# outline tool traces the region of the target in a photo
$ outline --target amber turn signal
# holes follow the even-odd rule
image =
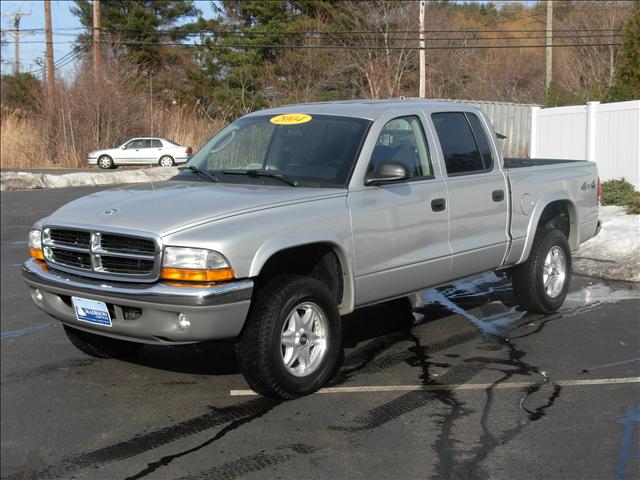
[[[35,259],[40,260],[45,260],[44,254],[42,250],[40,249],[35,248],[31,247],[30,249],[29,247],[30,256]]]
[[[161,277],[167,280],[201,282],[216,282],[230,280],[234,278],[234,271],[230,268],[226,268],[209,270],[197,269],[180,269],[164,267],[162,270]]]

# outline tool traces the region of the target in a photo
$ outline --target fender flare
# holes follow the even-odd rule
[[[270,238],[258,248],[253,257],[249,271],[249,277],[253,278],[259,276],[264,266],[273,255],[288,249],[317,243],[325,244],[332,248],[339,260],[343,276],[343,297],[339,310],[342,315],[352,312],[354,308],[355,298],[355,285],[352,268],[349,260],[350,256],[344,246],[349,244],[347,239],[340,238],[335,231],[327,230],[306,230],[304,231],[292,232]]]
[[[552,203],[559,201],[566,202],[569,214],[570,228],[570,234],[568,239],[569,245],[572,251],[576,250],[579,245],[579,224],[577,220],[577,211],[574,198],[568,191],[554,191],[543,194],[537,201],[530,219],[527,230],[526,241],[520,258],[515,264],[522,264],[528,259],[539,224],[540,220],[545,209]]]

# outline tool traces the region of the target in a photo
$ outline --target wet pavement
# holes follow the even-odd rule
[[[509,281],[491,274],[467,279],[448,287],[427,291],[413,300],[417,308],[414,316],[398,306],[384,305],[360,310],[344,318],[344,361],[329,390],[287,403],[251,395],[236,366],[232,345],[223,343],[179,348],[148,346],[131,360],[97,360],[85,356],[71,347],[58,323],[34,307],[19,275],[19,264],[26,258],[26,234],[32,222],[62,204],[96,188],[2,193],[1,330],[1,478],[153,479],[264,478],[471,478],[631,479],[640,477],[640,293],[637,285],[575,276],[568,299],[558,313],[548,316],[526,314],[514,302]]]

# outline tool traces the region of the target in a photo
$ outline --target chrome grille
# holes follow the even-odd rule
[[[99,278],[109,278],[121,280],[150,281],[156,280],[159,276],[160,251],[159,244],[156,240],[139,236],[110,232],[61,227],[46,227],[43,232],[42,244],[46,260],[53,267],[83,275]]]
[[[56,248],[51,248],[52,259],[57,263],[73,267],[89,270],[91,269],[91,257],[89,253],[72,251]]]
[[[74,245],[79,246],[84,246],[88,247],[90,244],[90,232],[86,231],[72,230],[64,230],[52,229],[50,232],[50,236],[53,241],[60,244]]]
[[[154,241],[140,238],[128,237],[124,237],[120,235],[117,235],[102,233],[101,238],[101,245],[103,249],[114,251],[119,251],[131,253],[154,254],[155,252],[156,246]]]

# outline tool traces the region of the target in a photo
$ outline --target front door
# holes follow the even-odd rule
[[[374,171],[381,162],[403,164],[410,177],[402,182],[376,186],[366,186],[350,190],[347,200],[352,219],[354,242],[356,297],[356,305],[362,305],[382,299],[392,298],[419,290],[431,284],[432,278],[448,278],[451,260],[451,251],[448,244],[448,229],[447,194],[444,180],[435,177],[428,146],[420,118],[416,116],[403,116],[387,122],[380,133],[370,161],[369,171]]]

